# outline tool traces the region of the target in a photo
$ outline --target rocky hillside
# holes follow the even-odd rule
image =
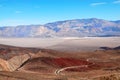
[[[80,37],[97,36],[120,36],[120,23],[119,19],[118,21],[109,21],[100,19],[92,18],[90,19],[79,19],[71,20],[61,21],[50,23],[43,25],[25,25],[13,26],[15,27],[11,26],[8,26],[0,27],[0,37]]]
[[[14,71],[18,69],[20,67],[27,61],[30,59],[31,59],[32,55],[33,55],[38,52],[40,51],[40,49],[28,48],[14,47],[12,46],[0,45],[0,71]]]

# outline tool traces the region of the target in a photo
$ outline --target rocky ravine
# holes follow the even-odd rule
[[[17,70],[21,65],[22,67],[23,62],[24,63],[31,58],[32,55],[31,54],[40,51],[36,49],[35,48],[32,52],[32,48],[30,49],[25,48],[15,47],[10,46],[0,45],[0,71],[13,71]]]
[[[26,54],[24,55],[16,56],[7,61],[2,59],[0,59],[0,71],[15,71],[17,69],[25,62],[30,58],[28,54]]]

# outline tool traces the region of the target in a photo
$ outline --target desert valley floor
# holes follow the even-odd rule
[[[120,80],[120,37],[87,37],[83,38],[42,38],[44,39],[38,38],[0,38],[0,80]]]

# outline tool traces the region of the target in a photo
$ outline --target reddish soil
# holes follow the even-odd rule
[[[100,66],[94,63],[86,61],[86,60],[75,59],[71,58],[57,58],[53,60],[53,63],[62,68],[62,67],[66,67],[77,66],[88,65],[88,67],[75,68],[67,69],[67,71],[81,71],[79,72],[84,71],[96,69],[100,69]]]
[[[38,58],[31,61],[35,61],[35,63],[37,59],[37,61],[40,60],[45,63],[56,67],[56,66],[61,68],[65,67],[76,66],[86,65],[90,65],[94,64],[91,62],[87,62],[89,61],[79,59],[69,58],[53,58],[45,57],[41,57],[43,58]]]
[[[77,68],[73,69],[75,68],[69,69],[66,70],[69,71],[84,71],[96,69],[100,69],[101,67],[97,64],[90,62],[89,62],[85,60],[70,58],[54,58],[42,57],[44,58],[34,59],[35,63],[37,61],[35,60],[40,60],[45,63],[54,67],[63,68],[67,67],[76,66],[88,65],[88,67]],[[33,60],[32,59],[32,61],[33,61]]]
[[[50,65],[54,67],[63,68],[67,67],[76,66],[88,65],[88,67],[75,68],[67,69],[65,70],[68,71],[77,71],[81,72],[82,71],[95,70],[105,68],[110,68],[115,66],[115,63],[109,62],[97,62],[95,63],[87,61],[82,59],[68,58],[55,58],[45,57],[41,57],[43,58],[34,59],[34,61],[35,63],[37,59],[37,62],[39,60],[48,65]]]
[[[94,69],[99,66],[96,64],[92,65],[94,64],[92,62],[88,62],[88,61],[82,59],[68,58],[59,58],[45,57],[37,57],[39,58],[34,58],[30,60],[27,64],[27,67],[28,65],[30,69],[31,67],[30,68],[31,64],[33,66],[35,64],[41,64],[39,65],[43,64],[41,65],[46,65],[56,68],[63,68],[67,67],[76,66],[89,65],[89,68],[87,69],[92,69],[90,68]],[[35,67],[39,68],[41,66],[38,65]]]
[[[83,60],[76,59],[70,58],[55,58],[52,60],[52,64],[53,63],[56,65],[60,67],[67,67],[74,66],[87,65],[91,65],[93,63]]]

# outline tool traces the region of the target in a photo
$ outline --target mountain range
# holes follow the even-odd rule
[[[120,20],[115,21],[111,21],[100,19],[95,18],[92,18],[88,19],[77,19],[71,20],[59,21],[51,23],[49,23],[42,25],[27,25],[11,26],[1,26],[0,29],[0,37],[101,37],[116,36],[120,36]]]

